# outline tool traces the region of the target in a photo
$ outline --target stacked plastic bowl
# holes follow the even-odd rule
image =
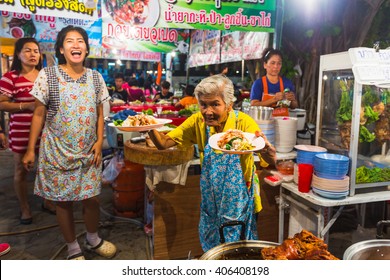
[[[287,153],[293,150],[293,149],[296,144],[297,118],[287,117],[275,117],[275,147],[277,152],[283,153]]]
[[[294,147],[297,151],[297,158],[296,160],[297,164],[303,163],[308,164],[314,165],[314,159],[317,154],[323,154],[327,152],[327,149],[319,146],[309,145],[295,145]]]
[[[347,175],[349,167],[349,158],[345,156],[337,154],[323,153],[325,154],[316,154],[314,161],[314,171],[317,176],[321,178],[332,179],[339,179],[337,180],[343,179]]]
[[[317,154],[314,159],[314,173],[312,183],[312,190],[317,194],[324,197],[332,199],[336,199],[345,198],[349,193],[349,178],[347,175],[349,168],[349,158],[343,155],[327,153]]]

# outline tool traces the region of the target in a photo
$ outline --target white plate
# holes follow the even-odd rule
[[[309,145],[295,145],[294,148],[298,150],[306,151],[311,152],[327,152],[327,149],[319,146]]]
[[[127,12],[131,14],[130,18],[117,17],[118,10],[122,10],[123,5],[127,5],[126,0],[119,6],[113,8],[106,3],[111,0],[105,0],[104,3],[106,9],[109,14],[113,14],[112,19],[116,21],[121,24],[133,26],[154,27],[159,19],[160,13],[160,7],[159,0],[149,0],[147,5],[143,1],[139,3],[142,3],[144,7],[144,11],[139,22],[135,22],[134,18],[135,14],[131,9]]]
[[[261,137],[255,137],[255,134],[244,132],[244,136],[248,139],[249,143],[253,138],[254,140],[250,143],[255,146],[252,150],[238,151],[221,149],[218,145],[218,143],[219,139],[226,133],[221,133],[215,134],[210,137],[208,142],[209,144],[213,149],[223,151],[224,153],[235,154],[248,154],[261,149],[265,147],[265,142],[263,138]]]
[[[148,4],[149,14],[144,23],[140,24],[138,24],[138,26],[153,27],[154,27],[159,19],[160,13],[160,5],[158,0],[150,0]]]
[[[140,132],[144,131],[148,131],[152,129],[156,129],[161,127],[164,126],[164,125],[172,122],[172,120],[168,119],[157,119],[155,120],[159,123],[156,124],[140,126],[125,126],[127,127],[119,126],[115,126],[115,124],[113,123],[109,123],[108,126],[117,128],[118,129],[122,131],[129,132],[136,132],[136,131]]]

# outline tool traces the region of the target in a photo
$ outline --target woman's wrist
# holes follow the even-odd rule
[[[19,105],[19,111],[23,111],[23,107],[22,104],[24,103],[20,102]]]

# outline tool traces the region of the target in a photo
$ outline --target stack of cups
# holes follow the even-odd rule
[[[275,117],[275,147],[277,152],[283,153],[287,153],[293,150],[294,146],[296,145],[297,123],[297,118],[287,117]]]
[[[275,137],[274,120],[272,119],[270,120],[260,120],[256,121],[257,123],[268,140],[272,145],[275,145]]]

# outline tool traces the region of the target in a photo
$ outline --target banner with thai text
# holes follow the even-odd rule
[[[188,67],[193,67],[214,64],[218,64],[220,61],[220,37],[221,31],[217,30],[192,30],[191,33],[190,48],[188,60]]]
[[[269,33],[261,32],[236,32],[222,31],[221,50],[221,63],[231,62],[243,60],[258,59],[262,57],[262,53],[264,49],[268,47],[269,41]]]
[[[263,50],[269,46],[269,33],[263,32],[249,32],[209,30],[192,30],[191,33],[190,47],[188,61],[188,67],[194,67],[215,64],[231,62],[254,59],[261,59]]]
[[[101,35],[101,19],[95,20],[87,20],[70,18],[46,16],[1,11],[0,18],[2,26],[0,30],[0,37],[5,38],[12,38],[16,39],[24,37],[32,37],[37,39],[41,46],[41,51],[44,53],[54,53],[54,45],[59,31],[66,26],[71,25],[81,27],[86,30],[89,39],[90,49],[89,57],[101,57],[101,46],[102,42]]]
[[[244,32],[237,32],[239,31],[232,32],[226,31],[222,31],[221,40],[221,62],[225,63],[226,62],[231,62],[238,61],[242,59],[242,41]]]
[[[157,27],[187,29],[226,30],[241,31],[274,32],[276,17],[276,0],[188,0],[184,1],[172,0],[135,0],[133,1],[111,0],[0,0],[0,10],[5,11],[47,16],[73,18],[77,18],[87,20],[95,20],[99,17],[106,15],[100,14],[100,7],[104,7],[108,12],[108,16],[118,23],[131,26],[150,27]]]
[[[59,1],[55,0],[0,0],[0,10],[3,11],[23,13],[33,15],[37,15],[57,17],[76,18],[87,20],[94,20],[98,19],[98,11],[97,7],[98,1],[96,0],[63,0]]]
[[[148,27],[143,24],[132,25],[128,20],[124,20],[124,16],[130,13],[120,13],[122,17],[118,17],[118,10],[115,14],[111,14],[112,10],[106,5],[102,5],[102,44],[105,49],[104,53],[106,56],[110,56],[123,50],[141,52],[162,52],[166,53],[174,51],[181,53],[188,53],[189,30],[169,28]],[[128,7],[126,6],[122,6],[122,10],[125,7],[127,12]],[[158,17],[158,13],[153,15]],[[149,11],[153,14],[152,10]]]
[[[242,51],[242,59],[246,60],[257,59],[261,58],[264,50],[266,48],[269,46],[269,37],[270,37],[269,33],[261,32],[246,32],[243,34]]]
[[[153,62],[157,62],[161,61],[161,53],[157,52],[145,52],[126,50],[125,49],[117,51],[112,51],[112,49],[108,49],[104,48],[102,50],[102,58],[115,59],[125,60],[140,61]]]
[[[188,0],[184,1],[172,0],[140,0],[130,1],[108,0],[101,0],[102,9],[106,10],[106,13],[102,13],[102,17],[108,17],[119,24],[130,27],[157,27],[186,29],[247,31],[266,32],[274,32],[276,17],[276,0]]]

